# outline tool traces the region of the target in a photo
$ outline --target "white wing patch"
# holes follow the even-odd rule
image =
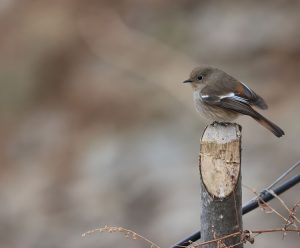
[[[234,100],[245,103],[247,103],[249,102],[245,99],[241,97],[236,95],[232,92],[224,95],[212,95],[214,96],[206,95],[201,95],[200,93],[200,98],[201,96],[202,100],[207,101],[218,102],[223,100],[224,99],[229,99],[227,98]]]
[[[235,97],[235,95],[232,91],[231,93],[229,93],[225,95],[221,95],[220,98],[221,99],[227,98],[231,98]]]

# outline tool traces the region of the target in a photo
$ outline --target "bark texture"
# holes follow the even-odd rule
[[[238,231],[242,231],[242,214],[241,170],[241,127],[237,124],[225,123],[214,123],[206,128],[201,141],[199,168],[200,169],[201,191],[201,220],[202,242],[212,240]],[[234,245],[240,242],[240,237],[229,238],[221,242],[208,244],[204,247],[222,247]],[[240,243],[237,248],[244,247]]]

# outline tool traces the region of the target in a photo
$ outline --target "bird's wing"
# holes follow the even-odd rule
[[[216,94],[217,90],[214,91],[213,90],[205,87],[199,93],[201,99],[204,103],[209,105],[218,107],[246,115],[253,117],[257,121],[262,125],[268,129],[278,137],[284,136],[284,131],[279,127],[254,110],[246,99],[235,94],[236,93],[220,94]]]
[[[238,82],[234,88],[234,93],[238,96],[246,100],[247,100],[248,103],[257,107],[261,109],[267,109],[268,107],[262,97],[261,97],[257,94],[254,91],[244,84],[240,82]]]
[[[211,96],[216,97],[220,99],[231,98],[237,101],[242,102],[246,104],[253,105],[261,109],[267,109],[268,107],[264,100],[257,94],[252,90],[244,84],[232,78],[232,79],[221,82],[216,83],[212,86],[209,85],[203,88],[200,93],[201,96]]]
[[[217,90],[213,90],[208,86],[207,86],[201,90],[199,94],[200,94],[200,97],[203,102],[209,105],[217,106],[223,108],[236,112],[254,117],[256,117],[258,113],[251,108],[249,100],[234,93],[234,92],[222,94],[218,94]]]

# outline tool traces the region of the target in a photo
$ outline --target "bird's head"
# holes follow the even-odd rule
[[[209,77],[210,79],[216,71],[217,69],[212,67],[206,66],[200,66],[202,67],[197,67],[191,71],[190,76],[187,80],[183,81],[183,83],[190,83],[191,85],[195,90],[200,89],[207,85]]]

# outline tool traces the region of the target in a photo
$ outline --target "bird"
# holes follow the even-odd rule
[[[203,117],[212,121],[225,123],[231,122],[241,115],[246,115],[251,117],[274,134],[275,136],[280,137],[286,133],[278,126],[253,109],[253,106],[263,110],[268,109],[268,106],[263,98],[256,93],[246,85],[223,71],[217,68],[209,66],[201,66],[193,69],[188,79],[182,82],[191,84],[193,91],[193,98],[196,109]]]

